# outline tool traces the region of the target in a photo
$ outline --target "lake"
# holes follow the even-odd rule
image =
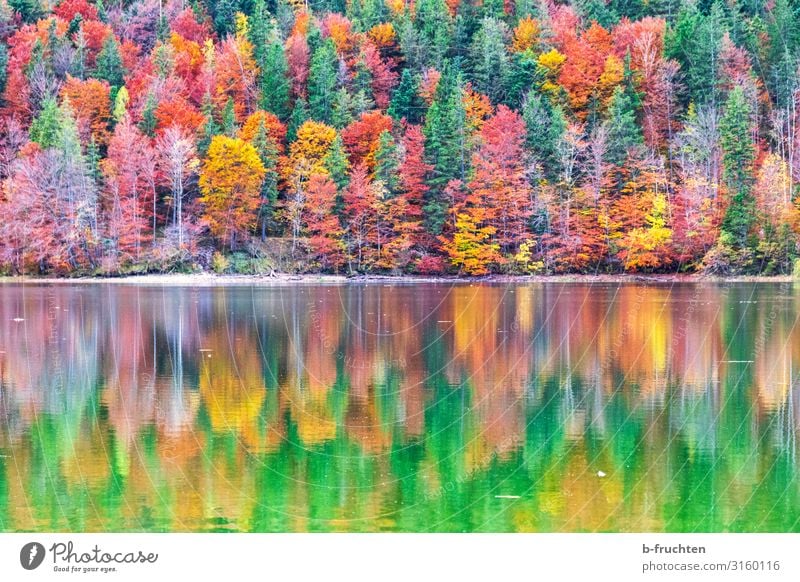
[[[0,284],[0,531],[450,531],[615,532],[800,531],[800,484],[797,455],[800,414],[800,286],[790,283],[596,283],[466,284],[377,282],[343,285],[178,287],[116,284]]]

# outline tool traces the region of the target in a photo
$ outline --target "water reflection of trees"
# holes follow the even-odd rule
[[[194,289],[121,286],[2,286],[0,292],[0,517],[2,529],[58,529],[417,530],[796,530],[800,512],[796,477],[798,306],[792,287],[700,284],[669,286],[551,284],[523,286],[398,286]],[[497,495],[520,495],[513,503]]]

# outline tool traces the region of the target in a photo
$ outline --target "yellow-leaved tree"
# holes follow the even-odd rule
[[[312,121],[306,121],[297,129],[297,137],[290,147],[288,163],[284,170],[284,177],[290,189],[296,189],[300,187],[314,174],[327,176],[328,172],[325,161],[336,138],[337,134],[335,129],[323,123]]]
[[[337,140],[337,133],[335,129],[323,123],[312,121],[306,121],[298,128],[296,140],[291,144],[288,158],[283,168],[283,178],[287,188],[287,195],[282,214],[285,221],[290,225],[293,243],[293,249],[300,234],[302,225],[302,218],[306,201],[306,186],[312,176],[328,177],[331,173],[328,163],[332,148]]]
[[[544,80],[541,86],[542,91],[556,97],[560,93],[561,88],[558,82],[558,76],[567,57],[554,48],[549,51],[541,54],[537,59],[538,69]]]
[[[212,139],[199,181],[203,211],[202,219],[209,228],[212,235],[233,251],[240,240],[255,228],[257,220],[257,211],[261,202],[260,192],[265,176],[265,169],[253,145],[240,139],[218,135]]]
[[[458,213],[456,219],[456,229],[451,238],[439,237],[443,249],[448,255],[452,265],[459,268],[460,272],[473,276],[488,275],[490,265],[494,263],[501,263],[503,259],[499,252],[500,248],[498,244],[491,242],[490,237],[494,234],[496,229],[491,226],[482,226],[484,215],[483,209],[477,208],[471,208],[464,212]]]
[[[519,20],[517,27],[513,30],[513,39],[511,49],[512,52],[521,53],[525,51],[534,49],[539,41],[541,30],[539,22],[529,16]]]
[[[669,262],[669,246],[672,241],[672,230],[667,227],[667,200],[663,193],[653,195],[651,212],[644,217],[648,225],[644,228],[635,228],[628,232],[621,243],[622,249],[619,256],[624,259],[625,270],[638,270],[657,269]]]

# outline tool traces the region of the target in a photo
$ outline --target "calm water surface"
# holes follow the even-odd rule
[[[381,283],[341,286],[181,288],[102,284],[68,285],[0,284],[0,530],[174,531],[799,531],[800,517],[797,439],[800,416],[800,286],[790,284],[626,284],[551,283],[495,285],[399,284]]]

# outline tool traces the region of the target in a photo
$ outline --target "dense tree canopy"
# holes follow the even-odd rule
[[[511,2],[464,0],[277,1],[200,0],[189,5],[177,0],[64,0],[53,2],[0,0],[0,272],[81,274],[224,267],[231,253],[295,270],[444,274],[654,271],[775,273],[792,271],[800,254],[800,75],[800,4],[795,0],[756,3],[683,0],[679,3]]]

